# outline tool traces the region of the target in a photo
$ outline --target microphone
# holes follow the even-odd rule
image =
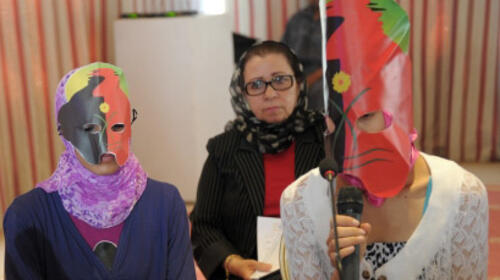
[[[320,172],[322,177],[329,181],[332,181],[338,172],[337,171],[338,169],[335,160],[329,158],[325,158],[320,162],[319,166]]]
[[[340,279],[346,279],[342,277],[343,265],[340,258],[338,237],[337,226],[335,201],[336,187],[334,183],[334,180],[338,172],[336,172],[337,168],[337,164],[334,160],[329,158],[325,158],[320,162],[319,167],[321,175],[324,178],[329,182],[329,190],[331,197],[332,218],[333,222],[333,227],[335,238],[335,248],[336,256],[335,260],[339,273]]]
[[[356,187],[348,186],[340,189],[337,201],[337,205],[338,213],[342,215],[346,215],[354,218],[360,220],[363,207],[363,202],[362,191]],[[346,257],[341,261],[343,269],[340,272],[341,279],[359,279],[359,256],[360,252],[359,245],[355,245],[355,252]]]

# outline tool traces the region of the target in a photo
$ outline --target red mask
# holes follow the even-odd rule
[[[107,68],[101,68],[94,71],[92,75],[104,77],[103,82],[94,90],[93,95],[96,97],[104,97],[104,102],[108,104],[109,110],[105,115],[107,124],[106,129],[108,152],[115,154],[119,165],[123,165],[128,158],[129,144],[129,140],[131,136],[131,110],[129,100],[125,94],[120,88],[120,77],[117,76],[113,69]]]
[[[336,125],[336,131],[329,141],[334,148],[334,157],[340,165],[344,174],[354,177],[360,180],[367,191],[376,196],[385,198],[395,196],[404,187],[413,162],[411,137],[413,130],[413,121],[411,79],[411,65],[407,51],[409,36],[409,23],[406,13],[392,0],[332,0],[326,5],[327,23],[327,59],[328,63],[327,76],[330,91],[329,111]],[[372,133],[360,129],[358,122],[373,112],[382,112],[385,117],[385,128]]]

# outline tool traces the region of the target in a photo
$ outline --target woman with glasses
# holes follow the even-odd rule
[[[257,216],[280,217],[280,196],[285,187],[310,169],[316,167],[324,156],[323,143],[324,119],[321,113],[307,110],[304,74],[298,59],[285,44],[271,41],[266,41],[251,47],[241,58],[230,83],[231,102],[236,115],[236,119],[228,124],[225,132],[209,140],[207,147],[209,154],[200,178],[196,203],[191,218],[193,225],[192,239],[195,258],[207,278],[212,279],[240,278],[247,279],[257,270],[270,270],[270,265],[256,261],[256,236]]]

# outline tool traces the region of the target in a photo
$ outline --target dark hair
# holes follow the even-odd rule
[[[292,69],[294,73],[295,78],[298,84],[302,83],[305,79],[305,76],[298,58],[287,45],[279,42],[273,41],[268,40],[254,45],[248,49],[245,53],[243,57],[241,57],[238,65],[241,70],[240,79],[239,83],[241,87],[244,87],[244,79],[243,75],[246,64],[252,57],[257,56],[262,57],[269,54],[280,54],[284,55],[288,63]]]

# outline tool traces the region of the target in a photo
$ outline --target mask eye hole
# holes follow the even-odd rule
[[[112,131],[117,132],[123,132],[125,128],[125,125],[122,123],[116,123],[118,124],[114,124],[111,128]]]
[[[359,129],[365,132],[372,133],[376,133],[381,131],[385,129],[386,127],[385,119],[384,115],[382,111],[373,111],[375,112],[370,112],[363,115],[357,119],[356,124],[358,128]]]
[[[99,133],[102,129],[101,125],[90,123],[83,125],[83,130],[88,133],[95,134]]]

